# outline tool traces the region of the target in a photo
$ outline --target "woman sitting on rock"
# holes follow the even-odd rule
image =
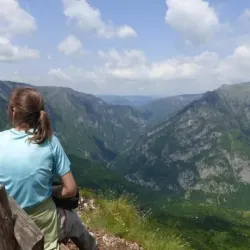
[[[13,128],[0,133],[0,185],[5,185],[7,191],[28,214],[34,221],[44,234],[45,243],[44,250],[55,250],[59,249],[59,242],[71,238],[80,250],[88,250],[97,249],[95,240],[82,223],[76,212],[56,207],[51,197],[53,196],[60,199],[76,196],[77,187],[70,169],[70,162],[63,149],[58,139],[53,135],[48,114],[44,111],[44,100],[40,93],[35,89],[31,88],[21,88],[14,90],[10,98],[8,110],[10,120]],[[58,186],[52,186],[52,182],[55,177],[60,177],[62,185]]]

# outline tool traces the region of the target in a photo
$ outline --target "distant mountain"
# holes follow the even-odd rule
[[[0,123],[0,131],[4,129],[5,128],[7,128],[8,124],[7,112],[9,96],[13,88],[14,88],[22,86],[30,86],[26,84],[12,82],[8,82],[0,81],[0,118],[1,116]]]
[[[59,137],[68,153],[85,158],[106,162],[114,158],[121,150],[130,146],[144,131],[146,125],[146,121],[140,112],[131,107],[125,106],[117,106],[108,104],[99,98],[86,94],[77,92],[69,88],[53,87],[36,87],[43,93],[45,97],[47,109],[51,116],[55,133]],[[7,121],[6,110],[9,96],[14,87],[25,86],[24,84],[11,82],[6,82],[0,81],[0,112],[1,118],[0,125],[0,129],[6,128]]]
[[[181,198],[205,200],[212,203],[225,204],[236,206],[249,207],[250,203],[250,90],[250,84],[246,83],[230,86],[223,86],[215,91],[206,93],[203,97],[193,102],[162,124],[152,129],[148,133],[141,137],[132,149],[124,153],[108,166],[122,173],[128,180],[141,186],[145,186],[172,196]]]
[[[196,94],[198,95],[183,95],[170,97],[162,98],[154,100],[139,108],[144,114],[148,118],[148,122],[152,125],[154,125],[160,123],[164,121],[171,115],[179,111],[186,106],[195,100],[199,99],[202,95],[200,94]]]
[[[171,115],[180,110],[184,107],[189,104],[193,101],[199,99],[202,95],[196,94],[198,95],[183,95],[170,97],[166,97],[162,98],[150,96],[116,96],[110,95],[98,96],[103,100],[108,103],[113,105],[126,106],[130,106],[136,108],[142,112],[143,116],[147,119],[147,123],[151,126],[155,125],[164,121]]]
[[[99,97],[106,102],[113,105],[131,106],[137,108],[143,106],[156,99],[157,99],[157,97],[149,96],[125,96],[107,95],[100,95]]]

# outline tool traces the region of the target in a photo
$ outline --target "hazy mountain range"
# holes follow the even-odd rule
[[[154,100],[159,99],[159,97],[149,96],[140,96],[136,95],[132,96],[125,96],[107,95],[101,95],[97,97],[99,97],[109,104],[116,105],[131,106],[137,108],[146,105]]]
[[[164,121],[171,115],[171,116],[195,100],[199,99],[203,95],[197,94],[195,95],[183,95],[156,99],[144,105],[139,107],[140,111],[148,118],[148,123],[151,125],[155,125],[160,123]]]
[[[132,149],[124,153],[108,166],[115,168],[125,176],[130,181],[139,185],[149,187],[152,189],[187,199],[201,199],[211,202],[234,205],[240,205],[249,204],[250,178],[250,84],[247,83],[230,86],[224,86],[214,91],[206,93],[204,96],[188,105],[166,121],[152,129],[139,139]]]

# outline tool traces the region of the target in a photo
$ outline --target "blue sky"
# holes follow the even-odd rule
[[[198,93],[214,89],[224,84],[230,84],[250,80],[250,5],[248,0],[212,0],[208,1],[202,0],[100,0],[0,0],[0,79],[20,81],[38,85],[51,85],[71,87],[80,91],[94,94],[145,95],[173,95],[189,93]]]

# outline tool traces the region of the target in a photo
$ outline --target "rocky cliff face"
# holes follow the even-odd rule
[[[133,143],[145,129],[146,122],[143,116],[140,112],[131,107],[110,105],[98,98],[94,96],[74,91],[68,88],[52,87],[38,87],[45,97],[47,110],[48,110],[52,119],[52,123],[56,134],[61,140],[68,153],[77,155],[81,157],[102,161],[108,161],[112,159],[124,148],[130,147]],[[24,84],[2,81],[0,84],[0,112],[1,118],[0,125],[0,129],[5,129],[7,122],[6,112],[9,95],[15,87],[24,86]]]
[[[115,168],[126,176],[127,180],[169,194],[180,197],[197,199],[204,199],[210,202],[238,204],[236,203],[246,204],[250,201],[248,192],[250,181],[250,84],[240,84],[232,86],[224,86],[215,91],[207,93],[200,99],[193,102],[161,125],[157,126],[140,139],[132,149],[116,159],[117,160],[108,166],[111,168]]]

